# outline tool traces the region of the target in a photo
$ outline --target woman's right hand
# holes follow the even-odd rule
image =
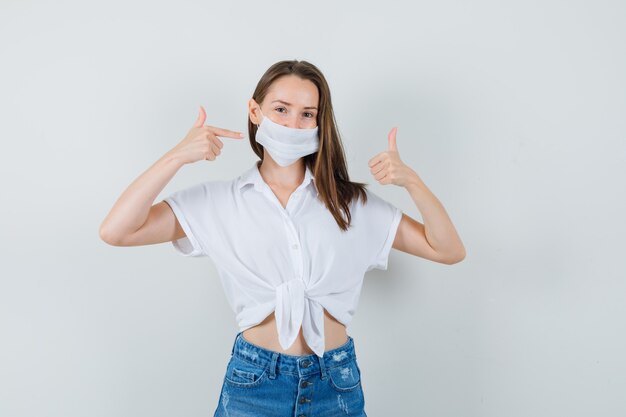
[[[183,140],[167,153],[175,156],[182,164],[192,163],[201,160],[208,160],[213,161],[220,155],[223,144],[216,136],[228,137],[237,139],[241,139],[244,137],[243,133],[212,126],[204,126],[206,118],[205,110],[200,105],[200,113],[196,121]]]

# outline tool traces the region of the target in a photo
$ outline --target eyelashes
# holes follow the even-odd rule
[[[306,117],[308,118],[313,118],[316,116],[313,113],[309,112],[305,112],[305,114],[310,114],[311,116]],[[286,108],[283,107],[276,107],[275,110],[284,109]],[[284,112],[280,112],[278,113],[282,113]]]

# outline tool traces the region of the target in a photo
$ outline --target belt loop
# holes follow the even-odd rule
[[[235,338],[235,342],[234,340],[231,351],[231,357],[234,353],[235,347],[240,334],[242,333],[240,332],[238,332]]]
[[[318,356],[319,361],[320,365],[321,377],[322,380],[326,379],[326,370],[325,363],[323,357],[324,356]]]
[[[277,352],[273,352],[272,354],[272,358],[269,371],[270,371],[269,378],[271,379],[275,379],[276,377],[276,370],[277,360],[279,355]]]

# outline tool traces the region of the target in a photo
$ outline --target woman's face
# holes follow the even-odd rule
[[[288,75],[278,78],[273,82],[268,91],[261,104],[261,112],[258,111],[259,104],[254,99],[250,99],[249,104],[249,112],[252,122],[258,125],[262,122],[264,116],[269,117],[272,121],[287,127],[300,129],[317,127],[317,122],[319,95],[318,90],[314,83],[309,80],[305,80],[295,75]]]

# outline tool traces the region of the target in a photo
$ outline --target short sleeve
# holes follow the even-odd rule
[[[367,271],[375,269],[387,270],[388,263],[388,259],[402,215],[401,209],[386,201],[368,189],[368,201],[364,207],[367,214],[369,233],[368,231],[369,240],[371,243],[371,250],[368,252],[371,257]]]
[[[195,257],[208,256],[203,243],[206,242],[209,208],[209,188],[207,183],[202,183],[175,192],[163,199],[171,208],[186,235],[185,237],[172,241],[173,246],[181,255]]]

